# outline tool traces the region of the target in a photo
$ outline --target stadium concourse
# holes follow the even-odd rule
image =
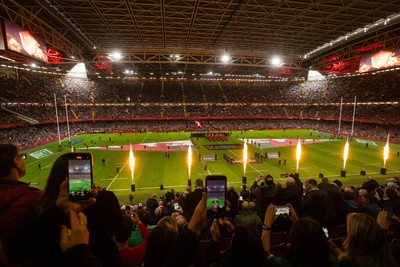
[[[400,1],[379,0],[335,1],[263,1],[249,0],[181,1],[35,0],[2,0],[0,4],[0,266],[54,267],[203,266],[241,267],[246,266],[302,267],[400,267],[400,63]],[[69,196],[70,159],[78,160],[76,152],[89,152],[93,158],[93,191],[82,201],[72,201]],[[220,180],[215,198],[207,198],[207,175],[217,176]],[[223,212],[221,218],[206,218],[209,208]],[[74,160],[76,176],[84,170]],[[84,180],[75,176],[76,186]],[[84,172],[88,178],[89,168],[87,163]],[[221,176],[227,175],[227,186]]]

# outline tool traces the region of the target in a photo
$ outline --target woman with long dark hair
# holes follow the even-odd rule
[[[119,251],[113,236],[120,226],[122,219],[119,202],[114,193],[106,190],[97,192],[95,199],[87,202],[71,203],[64,208],[60,202],[68,202],[68,200],[60,201],[60,198],[68,198],[67,186],[68,168],[68,160],[72,153],[67,153],[62,155],[55,161],[53,165],[46,183],[43,196],[37,205],[37,211],[40,221],[37,238],[34,240],[42,240],[36,247],[38,254],[43,256],[44,266],[59,263],[60,257],[60,252],[58,248],[59,240],[59,227],[63,224],[68,225],[68,219],[69,209],[84,209],[83,212],[87,218],[87,227],[90,233],[89,246],[94,255],[100,260],[104,267],[109,266],[111,267],[120,265]]]

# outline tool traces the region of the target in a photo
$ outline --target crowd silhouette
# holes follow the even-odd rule
[[[17,78],[4,75],[0,78],[3,88],[1,92],[0,135],[0,266],[258,266],[372,266],[376,267],[399,266],[400,260],[399,232],[400,218],[400,182],[398,177],[391,177],[386,184],[379,184],[370,176],[362,184],[342,187],[340,181],[330,181],[326,178],[301,180],[295,175],[288,175],[284,186],[278,183],[268,174],[257,177],[249,189],[229,187],[225,195],[229,204],[224,218],[211,220],[206,217],[204,181],[199,179],[183,193],[171,190],[160,196],[153,193],[145,203],[131,203],[121,206],[113,192],[95,187],[91,200],[78,203],[69,201],[67,191],[68,167],[66,160],[68,154],[60,156],[53,165],[44,190],[40,190],[20,181],[27,171],[20,149],[53,141],[57,138],[54,111],[54,93],[61,111],[65,110],[64,95],[68,104],[68,116],[71,121],[71,135],[93,132],[93,129],[102,129],[107,133],[191,131],[198,130],[193,118],[200,119],[204,131],[223,131],[261,129],[314,129],[336,135],[342,97],[342,133],[382,141],[391,133],[391,142],[400,143],[398,71],[332,78],[318,81],[215,81],[195,80],[97,79],[91,80],[65,79],[55,75],[41,75],[24,72]],[[355,132],[351,134],[354,96],[357,96],[356,116],[357,126]],[[66,133],[66,112],[59,112],[62,133]],[[279,206],[287,206],[290,214],[276,215]],[[36,124],[27,123],[21,114],[40,123]]]

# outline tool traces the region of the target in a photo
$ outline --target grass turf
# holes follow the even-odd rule
[[[275,180],[284,184],[286,178],[280,178],[283,173],[296,173],[296,148],[297,138],[306,139],[318,139],[325,140],[329,139],[330,135],[309,130],[265,130],[263,131],[233,131],[227,141],[209,141],[205,138],[193,138],[193,160],[190,177],[193,184],[198,177],[203,179],[210,174],[222,174],[228,176],[228,181],[238,192],[244,173],[244,165],[240,164],[229,165],[223,158],[223,154],[236,158],[242,158],[244,152],[240,149],[224,150],[209,150],[203,145],[218,144],[243,144],[242,139],[293,139],[291,145],[287,146],[266,147],[248,144],[248,158],[254,158],[254,152],[266,153],[281,152],[281,165],[278,164],[278,159],[268,159],[263,163],[256,163],[248,164],[246,168],[247,185],[250,186],[257,176],[271,174]],[[298,171],[301,180],[312,178],[319,180],[319,172],[331,180],[338,179],[345,185],[351,185],[360,186],[367,178],[360,175],[360,171],[364,170],[367,176],[371,175],[380,183],[386,183],[387,178],[399,176],[400,170],[400,159],[396,154],[400,149],[400,145],[390,144],[390,154],[386,164],[386,175],[381,175],[380,171],[383,166],[383,150],[385,143],[369,141],[368,149],[365,144],[365,140],[354,139],[350,144],[349,157],[346,163],[346,177],[340,177],[340,173],[343,168],[343,152],[346,138],[323,142],[306,144],[302,144],[302,152]],[[148,148],[153,143],[189,140],[190,133],[156,133],[90,134],[75,136],[70,140],[82,139],[83,141],[73,146],[79,151],[93,153],[94,161],[94,182],[99,185],[115,192],[121,205],[129,203],[130,186],[132,182],[131,173],[129,166],[129,151],[92,149],[94,147],[118,146],[131,144],[148,143]],[[135,158],[134,181],[136,185],[136,190],[133,194],[135,203],[144,202],[153,193],[162,194],[172,187],[180,193],[184,190],[188,181],[187,149],[172,151],[172,148],[167,159],[164,151],[137,150],[134,154]],[[40,159],[30,156],[26,159],[27,173],[21,181],[31,182],[36,187],[43,189],[53,163],[59,155],[70,151],[66,140],[62,140],[63,151],[58,151],[58,142],[36,147],[25,151],[28,154],[46,149],[53,153]],[[217,155],[217,161],[205,163],[199,160],[199,152],[203,157]],[[283,165],[283,158],[287,158],[287,164]],[[164,190],[160,190],[160,184],[164,184]],[[118,164],[120,172],[115,172]],[[84,141],[90,148],[86,149]],[[105,165],[101,164],[104,157]],[[37,167],[40,162],[41,170]]]

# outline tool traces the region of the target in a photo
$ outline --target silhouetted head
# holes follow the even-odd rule
[[[313,267],[322,266],[329,266],[328,262],[329,260],[329,251],[328,246],[327,239],[324,233],[320,224],[316,220],[308,218],[302,218],[295,222],[292,227],[289,233],[288,237],[290,245],[287,257],[293,265],[301,265]]]

